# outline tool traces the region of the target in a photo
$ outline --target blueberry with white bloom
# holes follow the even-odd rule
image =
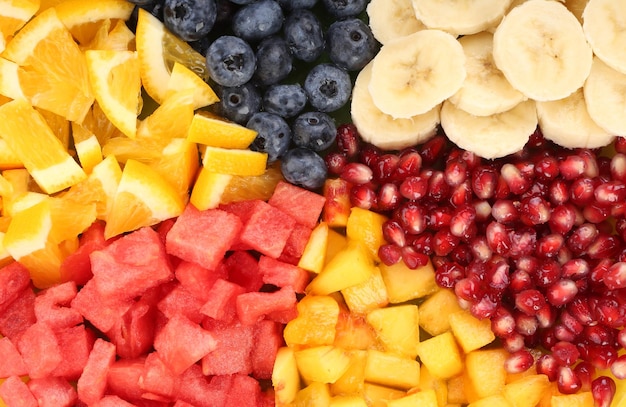
[[[350,71],[359,71],[369,63],[374,57],[378,51],[379,47],[379,43],[375,39],[369,26],[360,19],[356,18],[343,19],[333,22],[328,29],[327,34],[328,50],[331,61],[340,67]]]
[[[352,89],[352,84],[349,74],[344,70],[330,63],[323,63],[317,65],[310,70],[305,79],[304,86],[310,104],[319,111],[324,112],[332,112],[337,110],[344,106],[348,101],[350,97]]]
[[[323,158],[313,151],[309,149],[301,147],[297,147],[287,151],[283,156],[281,160],[281,171],[285,179],[291,183],[312,190],[318,189],[322,187],[325,181],[327,174],[327,168]]]
[[[265,111],[277,114],[284,118],[290,118],[295,116],[303,110],[307,102],[307,97],[305,92],[301,85],[296,83],[297,84],[277,84],[272,86],[267,89],[263,96],[263,108]]]
[[[328,13],[337,18],[355,17],[365,10],[366,7],[369,2],[368,0],[322,0],[324,7]]]
[[[320,22],[313,12],[307,9],[296,9],[291,12],[285,20],[283,28],[283,33],[294,57],[305,62],[313,62],[323,53],[325,44],[324,41],[323,30]]]
[[[276,0],[258,0],[253,3],[244,6],[235,13],[232,19],[232,29],[235,35],[249,42],[257,42],[264,38],[277,33],[282,27],[284,18],[282,9]]]
[[[179,37],[185,41],[195,41],[207,35],[212,29],[215,23],[217,15],[217,6],[215,0],[165,0],[163,8],[163,20],[166,27]]]
[[[257,136],[250,146],[250,150],[268,153],[267,159],[269,163],[273,162],[280,158],[287,150],[291,142],[291,130],[287,122],[281,117],[275,114],[267,112],[258,112],[252,116],[245,126],[257,132]]]
[[[300,147],[305,147],[317,152],[323,151],[331,147],[335,140],[337,131],[334,120],[327,114],[320,112],[313,111],[301,114],[295,119],[292,128],[293,134],[292,136],[294,144]]]
[[[225,87],[220,90],[220,100],[218,108],[220,114],[226,118],[244,126],[250,118],[261,109],[261,94],[251,82],[238,87]]]
[[[252,49],[248,43],[242,39],[235,36],[224,35],[218,38],[208,47],[206,58],[206,65],[210,76],[214,81],[220,85],[230,87],[239,86],[248,82],[252,77],[256,68],[256,58]]]
[[[253,78],[258,84],[264,86],[272,85],[278,83],[287,77],[291,73],[293,66],[292,61],[293,59],[287,43],[281,36],[276,35],[263,39],[259,44],[256,52],[257,68]]]

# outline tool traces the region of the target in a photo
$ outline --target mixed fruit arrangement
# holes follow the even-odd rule
[[[422,406],[624,406],[626,399],[626,139],[623,91],[626,81],[622,30],[626,9],[616,0],[484,0],[473,2],[414,0],[97,0],[0,0],[0,406]]]

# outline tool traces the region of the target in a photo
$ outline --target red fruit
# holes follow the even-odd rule
[[[562,366],[558,368],[557,385],[560,392],[564,394],[572,394],[578,392],[582,386],[582,383],[580,379],[572,370],[569,366]]]
[[[511,354],[505,361],[504,366],[507,373],[511,374],[520,373],[525,371],[529,369],[534,363],[534,359],[531,353],[528,349],[522,349],[518,351]]]
[[[600,376],[591,381],[591,390],[595,404],[594,405],[598,407],[609,407],[613,400],[616,390],[616,385],[613,379],[607,376]]]

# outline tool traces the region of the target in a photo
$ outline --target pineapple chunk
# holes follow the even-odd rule
[[[388,304],[388,297],[386,288],[382,276],[378,267],[376,267],[371,275],[367,280],[360,284],[343,289],[341,292],[346,303],[351,312],[364,314],[371,310],[383,307]]]
[[[406,392],[393,388],[372,383],[367,383],[367,381],[364,385],[364,391],[363,396],[366,402],[369,406],[376,407],[386,407],[388,402],[388,401],[397,399],[405,396]]]
[[[396,388],[408,390],[419,385],[420,364],[416,360],[402,357],[393,354],[371,349],[369,349],[365,369],[365,379],[366,381]]]
[[[367,360],[367,352],[364,350],[353,350],[349,352],[350,362],[348,368],[342,376],[333,383],[330,386],[331,393],[335,395],[362,395],[363,393],[365,380],[365,368]]]
[[[366,246],[362,243],[358,241],[349,241],[348,245],[334,256],[316,277],[312,281],[307,288],[307,294],[326,295],[331,293],[340,291],[346,288],[363,283],[374,273],[375,267],[371,254]]]
[[[350,357],[346,351],[340,348],[332,346],[319,346],[298,350],[294,352],[296,363],[301,376],[305,383],[319,382],[322,383],[333,383],[339,379],[346,371],[350,364]]]
[[[459,404],[459,405],[468,403],[468,398],[466,392],[466,386],[467,379],[464,374],[460,374],[451,378],[447,380],[448,405],[451,404]]]
[[[443,380],[435,377],[429,372],[427,367],[422,364],[420,371],[420,381],[419,388],[423,390],[428,389],[433,389],[436,395],[437,401],[439,407],[445,407],[448,401],[448,388],[447,383]]]
[[[562,395],[556,395],[552,396],[550,407],[594,407],[594,400],[591,391],[586,391],[574,394]]]
[[[327,248],[325,256],[325,265],[340,251],[347,245],[347,237],[344,235],[329,227],[328,233],[328,237]]]
[[[504,363],[508,355],[507,351],[503,349],[488,349],[486,350],[476,350],[471,352],[466,355],[465,363],[466,373],[471,387],[470,398],[474,395],[478,399],[500,394],[503,392],[506,381],[506,372],[504,368]]]
[[[504,396],[500,395],[494,395],[488,397],[477,400],[471,403],[469,403],[467,407],[512,407],[512,405]]]
[[[460,351],[452,333],[449,331],[428,339],[419,343],[418,348],[418,355],[422,363],[426,365],[432,375],[442,379],[447,379],[460,374],[463,370],[463,363]]]
[[[435,336],[450,330],[449,315],[462,310],[458,303],[457,297],[453,291],[448,289],[440,289],[426,299],[420,306],[420,326],[430,335]]]
[[[417,356],[417,346],[419,343],[419,319],[418,308],[416,305],[409,304],[377,309],[372,311],[367,315],[366,320],[375,330],[379,339],[387,352],[392,352],[414,360]]]
[[[331,400],[331,395],[327,384],[316,382],[314,382],[309,385],[298,392],[293,402],[289,407],[329,407]]]
[[[287,345],[295,345],[293,344],[313,346],[333,344],[336,334],[336,326],[338,321],[340,309],[338,303],[332,297],[326,296],[322,296],[306,295],[297,305],[298,316],[292,320],[285,326],[283,335]]]
[[[330,407],[368,407],[364,399],[358,396],[334,396],[330,402]]]
[[[426,265],[415,270],[411,269],[403,262],[399,262],[390,266],[383,264],[380,265],[382,276],[386,286],[389,298],[389,302],[395,304],[421,298],[433,293],[439,289],[436,282],[434,268],[430,262]]]
[[[293,348],[285,347],[280,347],[276,355],[272,375],[272,383],[275,393],[275,398],[277,406],[285,405],[290,403],[295,399],[296,395],[300,389],[300,378],[294,354]]]
[[[413,407],[417,406],[422,407],[438,407],[438,404],[436,396],[435,391],[431,389],[411,393],[404,397],[390,401],[387,404],[388,407]]]
[[[379,247],[386,243],[382,231],[382,227],[384,223],[388,218],[383,215],[377,213],[369,210],[356,207],[353,207],[348,218],[346,228],[346,234],[349,240],[354,240],[362,242],[367,248],[373,258],[379,261],[378,252]]]
[[[378,346],[375,330],[367,323],[364,316],[357,314],[351,313],[342,306],[336,328],[336,333],[334,345],[348,350],[355,349],[359,349],[364,350]]]
[[[542,374],[533,374],[509,383],[504,386],[503,395],[511,404],[514,407],[533,407],[537,405],[541,399],[544,393],[550,385],[547,375]]]
[[[327,252],[329,229],[328,225],[324,222],[320,222],[312,231],[298,263],[298,266],[305,270],[318,274],[320,273],[324,266]]]
[[[467,310],[461,310],[449,315],[449,321],[451,329],[457,341],[465,353],[479,349],[490,343],[496,338],[491,328],[491,323],[489,319],[485,319],[481,320],[475,317]]]

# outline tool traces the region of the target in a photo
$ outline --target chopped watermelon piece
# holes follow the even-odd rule
[[[268,202],[271,205],[279,209],[292,217],[299,223],[311,229],[315,227],[319,219],[326,200],[324,196],[294,185],[285,181],[281,181],[277,184],[273,193]]]
[[[255,345],[250,355],[252,366],[252,373],[255,378],[260,379],[270,379],[272,374],[275,359],[279,348],[284,344],[281,324],[270,320],[260,320],[254,327],[254,341]]]
[[[139,384],[143,392],[141,397],[157,400],[162,400],[166,401],[174,399],[178,392],[179,381],[179,376],[173,373],[171,369],[166,364],[157,352],[151,352],[146,357],[143,371],[139,379]]]
[[[89,257],[92,252],[105,248],[111,241],[107,241],[104,236],[104,222],[96,221],[88,229],[84,231],[79,240],[79,248],[65,258],[60,267],[60,274],[62,282],[73,281],[78,287],[86,284],[92,277],[91,263]]]
[[[309,272],[297,266],[266,256],[262,256],[259,260],[258,264],[261,275],[262,274],[264,283],[274,285],[278,287],[292,287],[296,293],[303,293],[310,280]]]
[[[119,359],[110,366],[107,377],[107,392],[117,395],[126,400],[136,400],[141,398],[144,391],[140,385],[140,380],[144,372],[145,366],[145,357],[133,359]]]
[[[256,323],[264,318],[269,313],[277,311],[284,311],[296,306],[296,294],[292,287],[285,287],[273,292],[252,292],[240,294],[236,300],[237,315],[240,321],[245,324],[251,325]]]
[[[276,403],[275,398],[276,400],[275,392],[273,388],[269,388],[262,392],[259,407],[275,407]]]
[[[193,262],[181,261],[175,270],[175,274],[176,278],[185,289],[197,298],[204,302],[209,299],[208,292],[218,278],[228,279],[228,270],[220,264],[216,269],[212,270],[207,269]]]
[[[212,379],[206,376],[202,373],[202,369],[199,364],[194,364],[181,375],[178,395],[176,399],[184,401],[196,407],[203,407],[226,406],[225,401],[227,389],[223,388],[219,383],[214,383]]]
[[[279,260],[292,264],[297,265],[302,255],[311,235],[312,231],[309,227],[297,223],[295,226],[287,241],[279,258]]]
[[[59,377],[49,376],[49,377],[38,379],[32,379],[26,384],[38,402],[39,407],[74,407],[77,400],[77,392],[67,379]]]
[[[6,337],[2,337],[0,340],[0,355],[3,355],[0,359],[0,378],[6,378],[12,376],[22,376],[28,374],[28,370],[23,358],[16,347],[10,339]]]
[[[173,407],[195,407],[193,405],[181,400],[177,400],[174,404]]]
[[[286,309],[269,312],[266,316],[266,318],[272,321],[277,322],[282,324],[286,324],[290,321],[294,319],[298,316],[297,303],[296,303],[291,307]]]
[[[14,302],[27,287],[29,287],[31,280],[29,272],[24,266],[17,262],[14,262],[0,268],[0,314],[13,302]]]
[[[62,359],[55,370],[55,375],[73,381],[77,380],[83,371],[93,347],[96,338],[93,330],[87,328],[83,325],[81,325],[54,332],[58,342]]]
[[[0,386],[0,398],[7,407],[17,406],[22,407],[38,407],[39,403],[28,387],[18,376],[11,376],[4,381]]]
[[[118,322],[119,318],[127,312],[133,304],[133,300],[129,298],[121,298],[117,296],[104,296],[97,288],[93,278],[81,289],[71,303],[71,307],[75,309],[98,329],[103,332],[109,332]]]
[[[3,312],[0,312],[0,334],[10,338],[15,341],[24,331],[36,322],[36,318],[34,309],[34,305],[36,296],[30,285],[20,292],[16,299],[8,305]]]
[[[209,298],[201,308],[200,312],[205,315],[216,320],[227,321],[233,321],[236,317],[236,300],[237,296],[246,292],[244,288],[228,280],[218,279],[209,291]]]
[[[72,281],[53,286],[39,293],[35,300],[34,308],[37,321],[46,323],[55,330],[77,325],[83,322],[83,316],[75,309],[68,307],[77,294],[77,289],[76,284]]]
[[[17,348],[22,355],[27,368],[30,378],[43,378],[52,374],[61,361],[62,357],[59,344],[54,332],[46,323],[38,322],[29,327],[20,337],[16,344]]]
[[[204,317],[200,310],[204,303],[204,302],[196,297],[180,284],[177,284],[158,304],[158,308],[167,318],[171,318],[177,315],[182,315],[196,323],[200,323]]]
[[[237,216],[241,220],[243,224],[247,223],[249,219],[253,212],[254,207],[258,204],[259,200],[244,200],[242,201],[235,201],[220,205],[219,208],[220,209],[233,214]]]
[[[238,217],[218,209],[212,209],[201,211],[189,203],[167,235],[166,244],[167,252],[184,260],[194,262],[205,268],[212,270],[216,268],[237,237],[241,230],[242,224]]]
[[[107,334],[111,342],[115,344],[118,356],[131,359],[145,354],[151,349],[154,340],[155,330],[156,308],[147,300],[142,297],[139,301],[135,302],[125,314],[119,318],[116,324]]]
[[[244,325],[239,323],[227,324],[216,321],[207,321],[204,325],[207,330],[212,334],[216,341],[216,349],[206,355],[202,359],[202,370],[205,375],[230,374],[240,373],[243,374],[249,374],[253,371],[250,356],[254,343],[254,326]]]
[[[157,334],[154,341],[154,347],[165,364],[176,374],[180,374],[207,354],[216,348],[216,342],[212,335],[198,324],[181,315],[169,319],[167,323]]]
[[[114,298],[131,299],[164,282],[172,280],[174,276],[164,247],[158,235],[152,228],[144,227],[120,238],[105,248],[92,253],[90,258],[94,275],[93,279],[99,292],[104,296]]]
[[[228,275],[228,280],[243,287],[246,292],[254,291],[258,291],[263,285],[262,275],[260,274],[257,260],[250,252],[238,250],[235,251],[223,261],[223,265],[227,269]]]
[[[84,369],[77,383],[77,390],[79,399],[88,405],[92,405],[102,399],[104,395],[107,383],[107,377],[109,369],[115,361],[116,353],[115,345],[102,339],[97,339],[95,342]]]
[[[247,375],[237,374],[233,376],[233,381],[227,396],[225,406],[252,407],[257,407],[260,405],[261,397],[261,390],[259,382],[253,378]]]
[[[129,402],[115,395],[106,395],[91,407],[137,407],[136,405]]]

